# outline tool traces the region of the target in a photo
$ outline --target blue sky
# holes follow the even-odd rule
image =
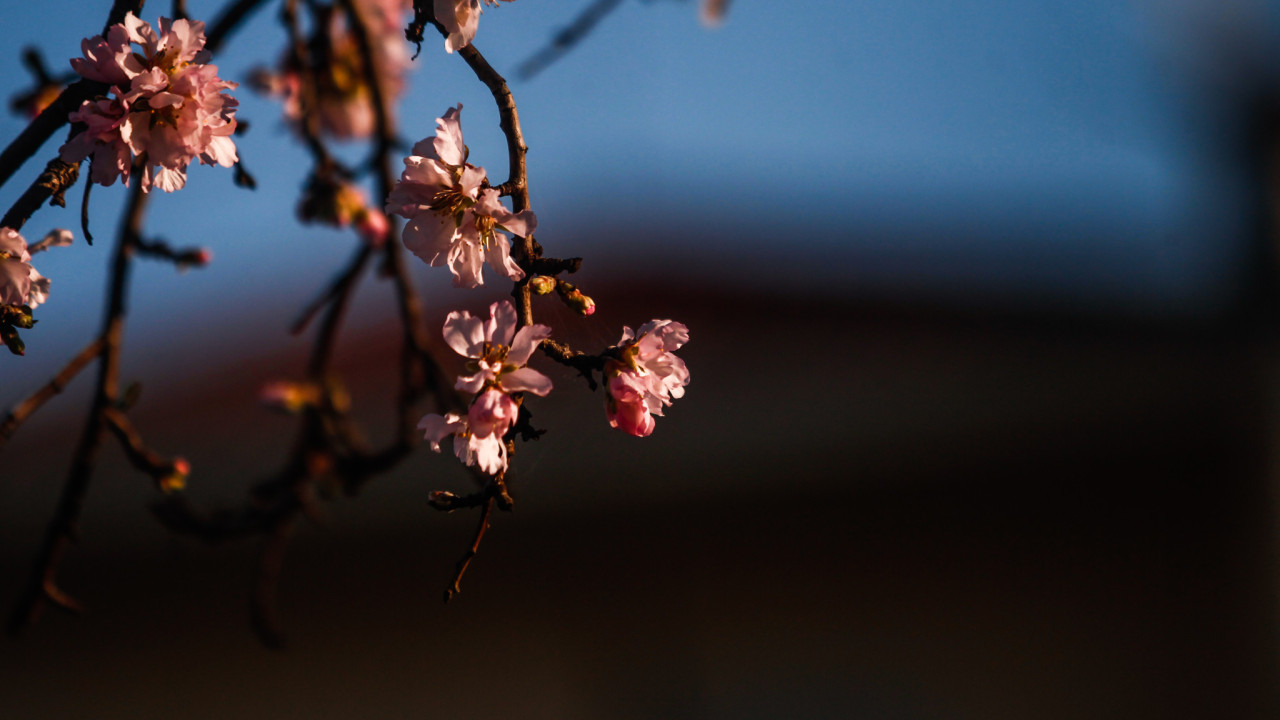
[[[586,256],[591,267],[700,279],[719,285],[771,283],[774,287],[858,294],[899,294],[949,302],[1030,302],[1097,312],[1209,313],[1232,295],[1242,238],[1241,180],[1214,143],[1217,64],[1225,41],[1254,67],[1274,69],[1277,19],[1266,2],[978,0],[965,2],[818,0],[797,4],[736,0],[726,23],[715,31],[700,26],[693,2],[628,0],[573,52],[532,81],[512,82],[529,146],[530,179],[540,238],[553,254]],[[299,226],[290,216],[307,162],[278,119],[279,106],[241,87],[241,115],[254,126],[239,142],[241,155],[261,186],[253,193],[234,188],[228,170],[195,166],[186,191],[157,197],[147,227],[178,244],[210,245],[217,260],[210,269],[180,277],[159,264],[144,263],[135,282],[136,334],[161,333],[174,322],[230,328],[229,316],[252,311],[286,319],[351,253],[348,234]],[[432,133],[434,118],[459,101],[473,161],[504,177],[505,154],[491,98],[464,65],[429,39],[401,106],[401,131],[410,142]],[[123,190],[99,187],[91,202],[98,245],[42,255],[38,267],[54,280],[54,293],[31,337],[60,345],[60,358],[96,325],[106,259]],[[18,46],[35,43],[56,68],[78,52],[80,38],[97,32],[109,2],[59,1],[0,5],[0,20],[19,41],[0,60],[1,77],[19,78]],[[508,75],[588,3],[521,0],[486,12],[475,44]],[[228,78],[244,81],[249,67],[277,58],[283,43],[272,4],[214,60]],[[32,236],[51,226],[77,226],[78,188],[67,211],[44,210],[27,226]],[[6,205],[39,169],[40,159],[0,191]],[[418,269],[427,291],[449,298],[448,277]],[[222,3],[191,1],[192,16],[212,18]],[[23,121],[4,116],[0,136],[13,137]],[[151,22],[169,6],[152,2],[143,14]]]

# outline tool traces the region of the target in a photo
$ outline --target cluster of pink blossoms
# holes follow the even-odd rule
[[[72,68],[83,77],[110,85],[110,96],[85,102],[69,119],[88,126],[59,149],[63,160],[74,164],[92,156],[92,181],[109,186],[120,176],[128,184],[135,160],[143,163],[142,187],[147,190],[154,186],[168,192],[182,188],[186,181],[186,169],[192,160],[229,167],[238,160],[233,139],[237,101],[222,92],[238,85],[218,78],[216,65],[209,65],[202,22],[160,18],[158,32],[130,12],[122,24],[112,25],[105,38],[98,36],[82,41],[83,58],[72,59]]]
[[[357,41],[340,13],[330,13],[328,26],[316,32],[326,32],[323,42],[312,42],[313,49],[324,48],[323,56],[312,57],[306,78],[291,56],[286,56],[278,72],[262,68],[255,70],[250,83],[255,89],[283,100],[285,118],[295,129],[305,117],[315,118],[320,132],[339,139],[351,139],[371,136],[376,128],[376,114]],[[404,75],[412,65],[403,33],[406,12],[412,9],[412,0],[356,0],[354,6],[369,34],[376,75],[380,78],[380,89],[389,100],[403,93]],[[308,79],[312,87],[303,86]]]
[[[445,42],[446,51],[450,53],[469,45],[476,35],[479,19],[482,12],[481,0],[434,0],[434,17],[448,32]],[[496,7],[498,0],[484,0],[485,4]],[[502,0],[509,3],[514,0]]]
[[[514,214],[501,204],[498,191],[487,186],[486,171],[467,162],[468,151],[463,141],[459,118],[462,107],[460,103],[437,120],[436,136],[417,142],[404,162],[406,168],[387,199],[386,212],[409,219],[402,234],[405,247],[432,266],[448,265],[454,277],[454,286],[472,288],[483,284],[482,268],[485,262],[501,274],[513,280],[523,279],[524,273],[510,256],[510,241],[503,231],[527,238],[536,229],[536,216],[528,209]]]
[[[419,141],[405,160],[405,170],[387,198],[386,211],[408,219],[402,235],[405,247],[431,266],[449,265],[455,287],[474,288],[483,284],[484,262],[509,279],[520,280],[526,275],[511,257],[507,232],[529,238],[536,227],[536,217],[528,209],[515,214],[502,205],[498,191],[490,186],[484,169],[470,164],[460,125],[460,103],[437,119],[435,137]],[[437,453],[443,440],[452,435],[455,454],[464,462],[495,476],[506,472],[508,461],[506,439],[518,421],[519,405],[511,393],[549,394],[553,384],[544,374],[524,366],[541,343],[552,335],[549,326],[532,324],[517,330],[517,313],[511,301],[492,304],[488,321],[461,310],[448,314],[443,334],[448,346],[470,360],[475,374],[458,378],[456,388],[474,394],[467,414],[427,414],[418,426]],[[683,360],[672,354],[689,340],[687,326],[670,320],[653,320],[634,331],[625,327],[619,344],[604,355],[607,417],[611,426],[640,437],[650,435],[663,408],[682,396],[690,376]],[[538,296],[558,290],[565,301],[585,316],[593,313],[595,304],[572,285],[552,277],[535,276],[530,286]]]
[[[625,325],[618,349],[620,359],[609,361],[606,366],[606,410],[611,426],[640,437],[650,436],[655,426],[654,416],[663,416],[662,408],[684,395],[684,387],[689,383],[689,373],[683,360],[672,353],[688,342],[689,334],[686,325],[669,320],[652,320],[635,331]]]
[[[470,359],[474,374],[457,378],[456,388],[475,395],[466,416],[429,414],[420,421],[419,426],[434,451],[440,452],[440,442],[451,434],[454,438],[454,452],[466,465],[478,465],[486,474],[499,475],[507,470],[507,451],[504,438],[517,420],[519,407],[510,393],[525,392],[544,397],[552,390],[552,383],[544,374],[524,366],[542,341],[550,336],[551,329],[544,325],[527,325],[516,331],[517,317],[512,302],[504,300],[490,305],[490,317],[486,320],[462,311],[451,312],[447,317],[443,332],[446,343],[462,356]]]

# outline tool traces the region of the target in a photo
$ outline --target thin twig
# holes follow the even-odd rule
[[[585,8],[569,25],[558,31],[548,45],[520,64],[517,70],[517,76],[522,80],[528,80],[565,55],[590,33],[600,21],[620,5],[621,0],[597,0]]]
[[[280,575],[289,541],[296,523],[296,511],[280,519],[274,526],[264,542],[251,600],[251,619],[253,628],[263,643],[272,648],[281,648],[284,643],[276,600]]]
[[[78,522],[94,467],[97,451],[107,427],[107,413],[118,399],[118,373],[130,264],[139,236],[148,196],[139,181],[131,189],[127,209],[121,224],[112,266],[109,294],[100,337],[98,378],[91,409],[79,444],[76,449],[57,510],[49,525],[27,588],[10,617],[9,630],[14,634],[36,619],[46,601],[70,608],[65,594],[57,589],[56,574],[62,554],[76,536]],[[134,168],[140,174],[144,158],[138,158]]]
[[[54,396],[61,393],[74,377],[101,353],[103,341],[100,337],[95,339],[84,348],[56,375],[47,383],[34,393],[13,407],[0,424],[0,448],[18,429],[22,423]]]
[[[489,496],[485,501],[478,525],[471,546],[457,564],[455,568],[455,572],[451,586],[444,591],[443,599],[447,604],[453,596],[461,592],[460,583],[472,559],[476,556],[481,542],[489,526],[489,520],[494,503],[493,497]]]
[[[210,30],[206,34],[205,49],[214,53],[241,25],[246,18],[264,4],[266,0],[235,0],[226,6],[220,14]]]

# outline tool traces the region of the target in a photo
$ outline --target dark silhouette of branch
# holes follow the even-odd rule
[[[455,573],[450,587],[445,590],[443,596],[444,602],[448,603],[453,596],[461,591],[460,583],[472,560],[478,552],[479,546],[486,532],[490,525],[489,521],[494,502],[492,497],[488,497],[484,502],[477,529],[470,547],[464,555],[458,562],[455,568]]]
[[[228,38],[241,26],[248,16],[265,4],[265,0],[234,0],[225,7],[206,34],[205,49],[212,53],[217,51]]]
[[[84,101],[105,93],[109,87],[103,83],[82,79],[68,86],[51,105],[46,108],[0,153],[0,187],[59,129],[68,122],[68,115],[79,107]],[[110,26],[121,22],[129,12],[138,13],[143,5],[143,0],[115,0],[101,34],[105,35]],[[69,185],[60,188],[65,190]]]
[[[54,396],[61,393],[70,382],[91,362],[98,357],[101,351],[103,341],[100,337],[95,339],[84,348],[51,380],[34,393],[13,407],[0,424],[0,448],[16,432],[23,422]]]
[[[567,26],[558,31],[548,45],[521,63],[517,70],[517,77],[522,80],[528,80],[565,55],[571,50],[594,29],[597,24],[621,4],[621,0],[596,0],[589,5]]]
[[[76,537],[78,522],[93,471],[98,449],[109,423],[108,416],[119,399],[118,374],[130,264],[136,248],[148,197],[140,181],[131,188],[127,209],[121,225],[113,259],[108,300],[98,346],[99,373],[91,408],[80,442],[74,454],[66,483],[54,517],[50,523],[26,589],[14,610],[9,623],[10,632],[15,633],[36,620],[47,602],[66,609],[78,610],[80,606],[58,588],[56,575],[63,552]],[[135,162],[135,171],[140,175],[145,159]]]

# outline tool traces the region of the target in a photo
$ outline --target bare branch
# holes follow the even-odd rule
[[[528,80],[565,55],[590,33],[598,23],[620,5],[621,0],[596,0],[583,10],[573,22],[559,31],[548,45],[523,62],[517,70],[517,76],[522,80]]]
[[[0,425],[0,448],[16,432],[22,423],[54,396],[61,393],[74,377],[101,353],[103,342],[102,338],[96,338],[84,348],[51,380],[34,393],[13,407]]]

